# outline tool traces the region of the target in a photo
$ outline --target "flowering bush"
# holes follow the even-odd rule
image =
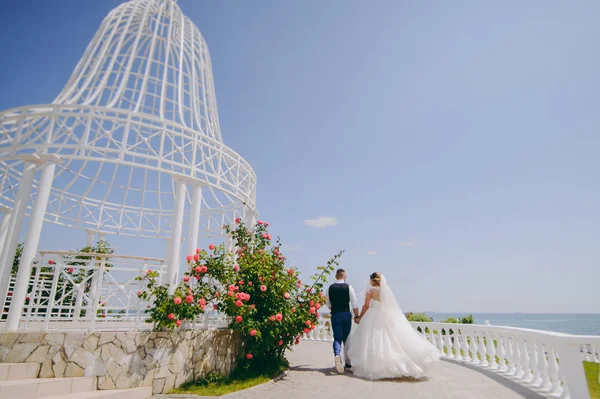
[[[245,352],[239,363],[240,367],[247,368],[261,365],[265,366],[274,361],[284,361],[285,350],[299,343],[301,334],[315,330],[320,309],[325,299],[322,291],[328,275],[334,270],[343,251],[334,256],[325,266],[320,266],[311,278],[314,284],[310,285],[301,282],[297,269],[286,266],[286,257],[282,254],[279,239],[272,245],[272,237],[268,230],[268,223],[258,222],[250,229],[237,218],[235,226],[224,226],[225,232],[232,235],[237,251],[227,251],[223,245],[218,246],[210,245],[207,250],[199,250],[187,257],[189,268],[176,288],[174,295],[169,294],[168,286],[156,284],[157,272],[150,271],[138,278],[147,282],[147,289],[139,293],[141,299],[154,301],[148,310],[150,322],[154,322],[156,328],[179,328],[183,321],[192,320],[208,309],[217,309],[231,318],[230,328],[240,332],[244,338]]]

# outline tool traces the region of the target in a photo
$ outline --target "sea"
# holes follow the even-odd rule
[[[475,324],[484,324],[487,320],[491,325],[517,327],[541,330],[580,335],[600,335],[600,314],[596,314],[588,313],[584,314],[532,313],[472,313]],[[436,322],[441,321],[449,317],[459,318],[469,315],[466,313],[448,313],[424,312]]]

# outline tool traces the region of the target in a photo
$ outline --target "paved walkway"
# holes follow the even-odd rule
[[[368,381],[353,376],[349,371],[342,375],[334,371],[331,342],[304,341],[287,355],[291,363],[291,368],[287,375],[278,381],[265,384],[243,391],[222,396],[223,399],[243,398],[252,399],[313,398],[317,397],[332,398],[365,398],[382,399],[386,398],[411,399],[425,398],[444,399],[515,399],[519,398],[538,399],[542,397],[511,381],[490,372],[481,371],[449,361],[441,361],[431,366],[426,379],[420,381],[405,379],[378,381]]]

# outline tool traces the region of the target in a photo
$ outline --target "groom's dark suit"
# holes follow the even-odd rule
[[[353,308],[357,308],[355,295],[352,287],[343,280],[338,280],[328,288],[326,302],[331,311],[331,321],[334,338],[333,349],[335,357],[341,354],[342,345],[346,340],[350,332],[352,324],[351,303]],[[345,364],[349,365],[350,361],[346,355]],[[344,351],[345,356],[347,351]]]

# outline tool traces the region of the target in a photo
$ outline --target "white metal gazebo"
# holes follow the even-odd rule
[[[165,282],[174,283],[177,276],[185,220],[187,224],[187,253],[196,249],[199,236],[220,235],[224,224],[228,224],[238,217],[252,223],[256,216],[256,176],[250,165],[238,154],[225,145],[220,131],[210,58],[207,45],[199,30],[182,12],[174,0],[131,0],[112,10],[103,21],[63,90],[52,103],[15,108],[0,113],[0,210],[4,215],[0,232],[0,299],[7,293],[9,273],[25,217],[30,220],[8,319],[8,329],[17,329],[31,271],[31,263],[36,257],[43,221],[87,230],[89,234],[115,234],[145,237],[163,237],[168,239],[166,255],[167,272]]]

